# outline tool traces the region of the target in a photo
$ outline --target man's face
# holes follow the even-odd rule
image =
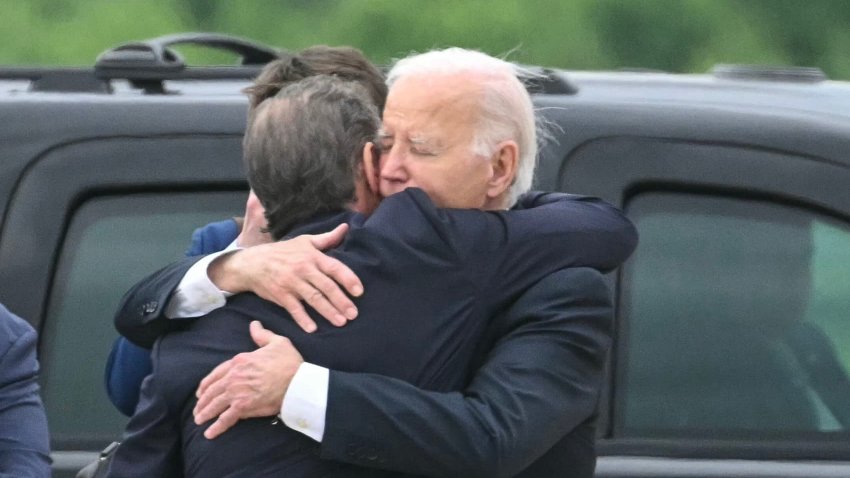
[[[459,75],[430,78],[409,77],[398,80],[390,90],[384,112],[380,144],[380,193],[386,197],[409,187],[422,188],[439,207],[465,208],[484,208],[487,201],[487,182],[493,174],[490,161],[472,153],[474,134],[479,112],[478,105],[479,93],[474,81]]]

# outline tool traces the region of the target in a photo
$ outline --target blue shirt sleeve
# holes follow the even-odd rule
[[[131,416],[134,412],[139,399],[140,386],[143,380],[153,370],[150,355],[150,350],[137,346],[123,337],[119,337],[115,342],[106,364],[106,383],[107,393],[114,406],[126,416]]]
[[[203,227],[197,229],[193,232],[190,246],[186,253],[187,256],[204,255],[220,251],[224,249],[235,240],[239,233],[239,228],[237,222],[231,219],[210,223]]]
[[[30,325],[0,305],[0,478],[45,478],[50,476],[49,440],[46,414],[40,397],[37,376],[39,367],[36,358],[36,333]]]

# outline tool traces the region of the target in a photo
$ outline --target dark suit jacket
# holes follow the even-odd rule
[[[595,437],[596,409],[603,377],[606,353],[610,345],[613,310],[606,283],[598,271],[587,268],[569,268],[553,273],[536,284],[490,324],[474,361],[477,371],[462,393],[442,393],[422,390],[387,376],[331,371],[325,430],[321,447],[321,458],[430,476],[553,478],[592,478],[596,462]]]
[[[302,334],[288,318],[268,321],[283,312],[248,294],[231,301],[227,307],[193,324],[190,331],[174,333],[162,340],[157,351],[154,377],[144,388],[164,396],[189,397],[190,402],[177,407],[152,402],[139,408],[139,415],[131,421],[126,448],[128,461],[140,459],[132,453],[134,440],[146,435],[162,437],[177,434],[151,430],[151,423],[173,421],[175,413],[181,415],[189,468],[201,474],[222,473],[235,459],[220,450],[240,450],[239,457],[254,465],[271,456],[268,466],[280,468],[297,462],[278,458],[285,453],[303,458],[291,473],[312,475],[320,469],[329,472],[339,466],[317,460],[303,459],[312,441],[287,429],[271,432],[267,422],[247,420],[214,442],[196,438],[203,432],[191,425],[191,395],[199,379],[215,365],[239,351],[253,349],[246,332],[249,319],[261,317],[278,332],[290,336],[307,360],[343,372],[368,372],[394,377],[433,391],[459,390],[465,383],[478,343],[485,331],[487,321],[537,280],[560,267],[580,265],[585,261],[610,268],[622,261],[634,247],[634,232],[628,222],[601,203],[569,200],[532,210],[508,214],[435,210],[421,191],[411,190],[388,199],[363,227],[353,227],[345,244],[336,252],[365,282],[370,291],[360,300],[361,318],[341,330],[325,325],[316,335]],[[344,461],[362,454],[366,463],[406,470],[403,456],[389,467],[386,458],[349,441]],[[589,407],[581,407],[582,421],[591,417],[600,375],[591,370],[572,370],[567,376],[592,376]],[[524,456],[525,465],[551,445],[544,438],[542,447],[516,447],[508,452]],[[243,339],[212,346],[224,322],[231,323],[230,333]],[[603,362],[606,335],[590,345],[597,363]],[[583,453],[593,468],[592,427]],[[336,372],[331,380],[330,401],[334,401],[339,379]],[[542,436],[562,437],[564,429],[551,433],[542,430]],[[174,455],[160,453],[164,463],[173,462]],[[455,470],[469,469],[470,465],[449,464]],[[587,294],[597,297],[591,280]],[[606,326],[605,309],[601,315],[602,330]],[[192,362],[203,354],[207,363]],[[265,463],[250,471],[259,474]],[[491,344],[501,332],[492,332]],[[584,362],[569,366],[583,368]],[[361,423],[359,434],[367,433]],[[429,469],[409,471],[432,473]],[[179,320],[164,324],[173,327]]]
[[[37,478],[50,476],[50,465],[48,431],[45,412],[39,395],[37,382],[38,364],[36,360],[36,333],[30,325],[0,305],[0,478]]]

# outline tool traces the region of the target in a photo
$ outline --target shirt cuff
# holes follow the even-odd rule
[[[319,366],[304,362],[299,367],[291,382],[282,402],[280,417],[289,428],[304,434],[317,441],[322,442],[325,426],[325,420],[329,383],[329,369]]]
[[[178,285],[167,304],[164,314],[167,318],[174,319],[199,317],[207,314],[225,305],[227,298],[234,294],[220,290],[209,278],[207,271],[210,263],[222,255],[227,254],[238,249],[232,244],[224,250],[206,256],[195,263],[187,272]]]

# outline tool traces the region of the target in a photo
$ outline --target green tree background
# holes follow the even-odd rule
[[[821,67],[833,79],[850,79],[850,0],[375,0],[0,0],[4,18],[0,22],[0,62],[9,65],[91,65],[99,52],[121,43],[182,31],[210,31],[233,34],[287,49],[299,49],[313,44],[352,45],[363,50],[372,60],[383,64],[412,52],[453,45],[475,48],[496,55],[508,54],[513,61],[572,69],[648,68],[677,72],[705,72],[717,63],[743,63]],[[180,50],[192,64],[231,63],[234,59],[192,47]]]

